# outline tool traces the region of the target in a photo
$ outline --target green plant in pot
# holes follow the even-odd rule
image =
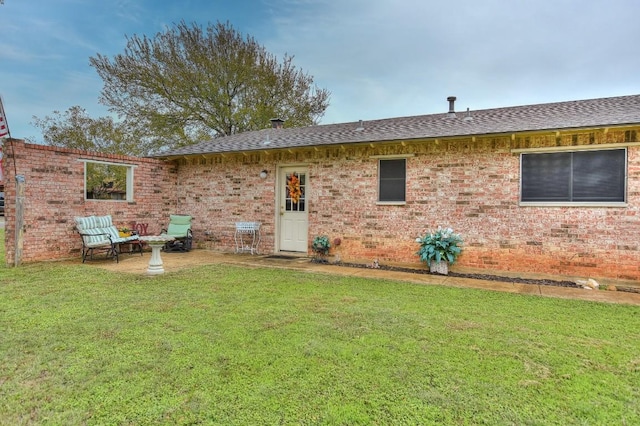
[[[120,237],[127,237],[131,236],[132,232],[128,227],[119,227],[118,230]]]
[[[422,262],[424,262],[430,267],[430,271],[442,274],[448,274],[448,265],[453,264],[462,251],[461,245],[463,241],[460,235],[453,232],[453,229],[449,227],[445,228],[439,227],[436,231],[426,233],[422,236],[418,237],[416,241],[420,246],[417,254]]]
[[[325,258],[328,254],[330,249],[330,244],[328,236],[316,236],[313,241],[311,246],[312,250],[315,254],[315,260],[319,262],[326,262]]]

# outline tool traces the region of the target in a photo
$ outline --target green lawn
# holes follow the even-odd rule
[[[67,425],[85,424],[112,425],[181,424],[258,425],[290,424],[363,425],[483,424],[566,425],[640,425],[640,307],[636,307],[364,279],[215,265],[152,277],[122,275],[83,265],[45,263],[0,269],[0,425],[40,424]]]

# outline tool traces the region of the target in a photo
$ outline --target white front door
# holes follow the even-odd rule
[[[279,176],[279,245],[280,251],[302,252],[306,253],[308,250],[308,179],[306,167],[286,167],[280,169]]]

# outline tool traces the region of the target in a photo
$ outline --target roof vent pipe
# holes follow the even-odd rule
[[[455,111],[454,104],[456,100],[456,97],[454,96],[450,96],[446,99],[449,103],[449,109],[448,113],[451,114],[455,114]]]
[[[283,120],[279,118],[272,118],[274,119],[270,119],[271,124],[273,129],[281,129],[283,128],[284,120]]]

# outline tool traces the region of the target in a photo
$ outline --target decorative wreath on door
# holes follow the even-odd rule
[[[300,199],[302,195],[302,190],[301,190],[299,177],[294,172],[287,177],[287,188],[289,195],[289,197],[294,204],[297,204]]]

